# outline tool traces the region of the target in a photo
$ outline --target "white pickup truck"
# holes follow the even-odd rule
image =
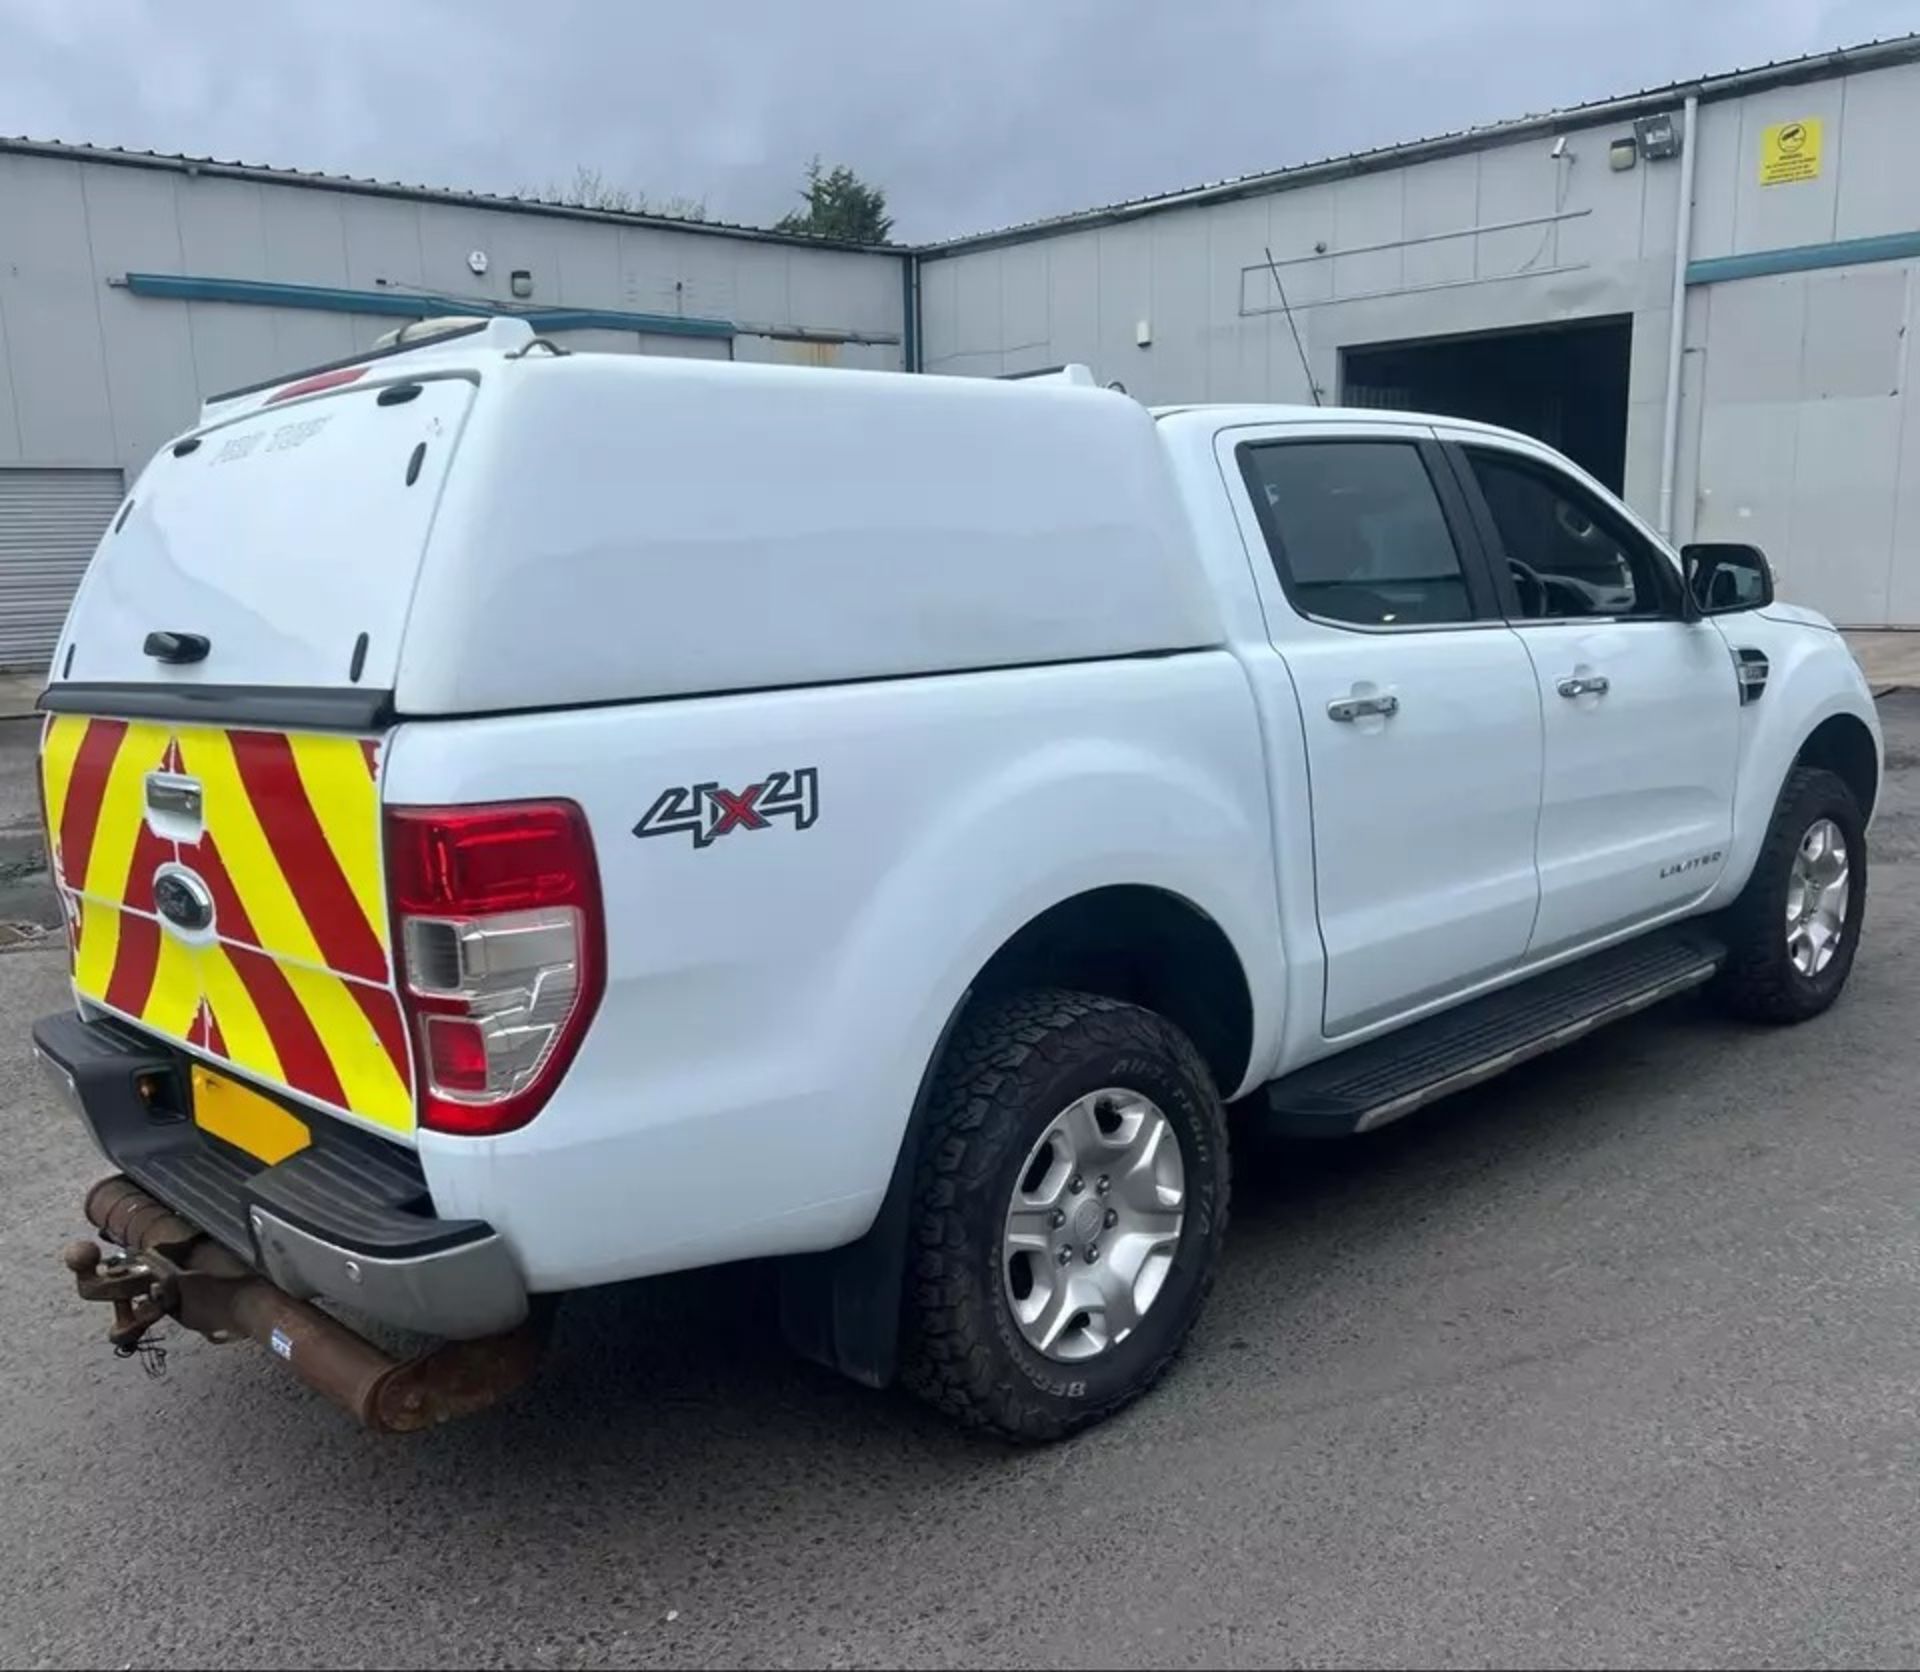
[[[75,1009],[36,1026],[37,1050],[116,1170],[86,1202],[115,1251],[67,1250],[81,1294],[114,1304],[113,1343],[135,1353],[167,1317],[218,1338],[250,1334],[370,1424],[406,1429],[479,1407],[528,1371],[542,1296],[716,1262],[778,1259],[783,1327],[798,1349],[876,1385],[898,1378],[961,1420],[1025,1440],[1058,1437],[1139,1395],[1177,1353],[1207,1295],[1227,1221],[1230,1140],[1241,1122],[1321,1137],[1364,1132],[1609,1020],[1701,984],[1747,1017],[1796,1023],[1835,1000],[1859,946],[1881,743],[1865,679],[1826,621],[1775,600],[1765,560],[1748,546],[1669,549],[1595,482],[1534,440],[1444,417],[1268,407],[1145,408],[1078,373],[995,382],[564,353],[497,319],[217,400],[141,474],[79,591],[46,689],[43,773],[53,861],[72,932]],[[422,1331],[445,1344],[405,1358],[340,1317]]]

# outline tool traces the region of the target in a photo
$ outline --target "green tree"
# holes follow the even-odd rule
[[[800,193],[805,209],[790,213],[777,223],[776,230],[876,245],[886,242],[893,222],[887,213],[884,189],[864,183],[846,164],[826,169],[817,154],[807,167],[806,184]]]

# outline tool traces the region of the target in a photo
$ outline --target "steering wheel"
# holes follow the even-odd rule
[[[1507,561],[1516,586],[1523,616],[1539,618],[1547,615],[1548,590],[1542,577],[1528,563],[1510,556]]]

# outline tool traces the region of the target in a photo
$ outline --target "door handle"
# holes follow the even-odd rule
[[[202,785],[198,780],[181,775],[157,771],[148,774],[145,780],[145,799],[148,811],[198,820],[202,813]]]
[[[1610,688],[1610,680],[1604,675],[1574,676],[1561,679],[1558,683],[1557,690],[1562,697],[1571,699],[1586,695],[1605,695]]]
[[[1333,721],[1350,723],[1364,716],[1390,717],[1397,713],[1400,705],[1398,697],[1392,693],[1373,696],[1340,698],[1330,701],[1327,706],[1328,715]]]

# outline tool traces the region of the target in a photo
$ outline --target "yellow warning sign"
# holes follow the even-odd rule
[[[1760,181],[1763,186],[1814,180],[1820,173],[1821,123],[1818,117],[1770,125],[1763,130]]]

